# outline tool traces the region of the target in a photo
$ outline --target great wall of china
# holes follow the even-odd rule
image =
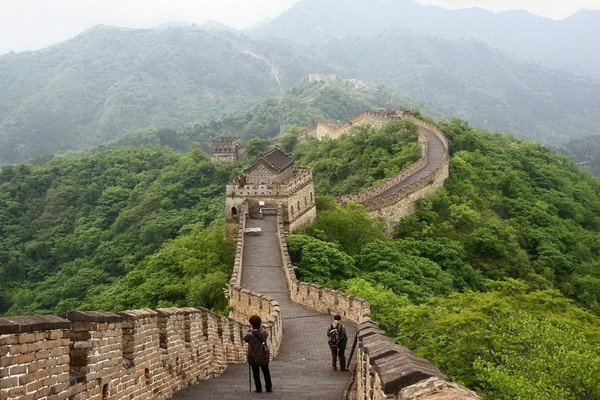
[[[0,318],[0,399],[166,399],[192,384],[202,388],[216,376],[233,369],[245,361],[246,344],[242,341],[249,315],[260,314],[269,333],[269,343],[273,357],[279,353],[284,334],[285,313],[280,304],[285,298],[327,315],[339,313],[349,322],[355,324],[359,342],[353,379],[349,383],[346,398],[419,400],[446,399],[480,399],[476,394],[461,386],[451,382],[432,364],[413,355],[409,350],[394,343],[370,318],[370,306],[365,300],[316,285],[298,281],[288,253],[281,208],[278,208],[274,233],[280,266],[273,269],[283,274],[286,288],[280,302],[259,291],[245,288],[249,281],[247,255],[250,248],[245,249],[248,212],[240,209],[235,263],[229,286],[230,319],[201,308],[142,309],[117,313],[75,311],[63,316],[33,316]],[[420,140],[424,145],[421,159],[406,171],[368,191],[342,196],[339,201],[357,201],[372,213],[382,212],[382,218],[397,211],[408,214],[414,210],[414,200],[431,192],[441,185],[448,174],[447,141],[434,126],[405,115],[419,126]],[[446,152],[431,170],[427,170],[415,182],[405,182],[428,165],[430,134],[439,138]],[[339,132],[362,123],[381,124],[393,117],[365,112],[340,128],[327,125],[329,132]],[[303,134],[311,132],[309,127]]]
[[[375,128],[380,128],[388,122],[402,119],[407,120],[415,124],[417,128],[418,140],[422,145],[420,159],[402,172],[379,184],[363,191],[339,196],[336,200],[341,203],[352,201],[362,204],[371,215],[386,222],[389,232],[404,217],[416,212],[415,200],[429,196],[442,185],[449,174],[449,148],[447,140],[439,129],[432,124],[414,117],[409,111],[387,111],[385,112],[366,112],[358,115],[345,123],[337,124],[330,122],[319,122],[297,133],[298,140],[304,140],[309,137],[320,139],[326,137],[334,139],[351,132],[354,127],[368,124]]]

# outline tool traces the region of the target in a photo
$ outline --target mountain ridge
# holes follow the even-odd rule
[[[371,87],[386,86],[396,93],[397,103],[412,108],[420,108],[436,118],[461,118],[486,128],[514,133],[519,136],[555,144],[574,137],[595,134],[600,123],[600,81],[517,61],[504,53],[474,40],[446,40],[405,31],[390,31],[369,36],[347,37],[313,45],[303,45],[282,39],[229,32],[209,32],[193,26],[160,30],[146,29],[135,30],[98,26],[66,42],[40,51],[0,56],[0,91],[5,95],[0,98],[0,164],[13,163],[49,154],[101,144],[118,138],[127,132],[150,126],[177,129],[207,123],[229,113],[244,112],[264,100],[284,92],[310,73],[332,74],[364,80]]]
[[[471,8],[452,10],[434,6],[423,6],[411,0],[392,1],[386,0],[353,0],[321,2],[304,0],[275,19],[253,31],[257,34],[264,34],[307,42],[322,41],[352,33],[369,34],[379,33],[387,29],[401,28],[423,34],[437,36],[448,39],[474,38],[490,46],[498,48],[524,61],[537,62],[546,66],[565,69],[574,72],[600,77],[600,10],[582,10],[566,18],[557,21],[522,10],[510,10],[497,13],[479,8]]]

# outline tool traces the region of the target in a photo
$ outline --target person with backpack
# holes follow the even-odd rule
[[[329,346],[331,351],[332,359],[332,369],[337,371],[337,358],[339,357],[341,371],[346,371],[346,363],[345,352],[347,340],[347,336],[345,328],[341,321],[342,317],[337,313],[334,317],[334,321],[329,325],[327,333]]]
[[[262,370],[265,382],[265,386],[266,392],[272,392],[272,385],[269,368],[270,354],[266,341],[268,334],[265,329],[261,327],[261,318],[257,315],[252,315],[249,319],[249,321],[251,328],[246,334],[243,339],[248,343],[248,351],[247,356],[248,362],[252,370],[255,386],[255,392],[259,393],[262,392],[262,388],[260,376],[260,370]]]

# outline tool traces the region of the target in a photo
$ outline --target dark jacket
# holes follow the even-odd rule
[[[345,349],[347,342],[347,334],[344,326],[343,323],[339,322],[334,322],[329,325],[327,332],[327,335],[329,338],[330,332],[333,328],[337,326],[338,331],[339,335],[339,342],[340,340],[339,348],[341,349]]]
[[[248,343],[248,354],[247,352],[248,363],[252,366],[256,367],[261,366],[268,365],[269,359],[265,359],[262,342],[266,342],[268,335],[267,331],[261,327],[259,330],[252,330],[247,332],[243,339]]]

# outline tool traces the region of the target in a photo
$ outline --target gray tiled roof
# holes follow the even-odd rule
[[[279,172],[283,171],[294,163],[294,160],[278,148],[277,147],[263,154],[261,158]]]

